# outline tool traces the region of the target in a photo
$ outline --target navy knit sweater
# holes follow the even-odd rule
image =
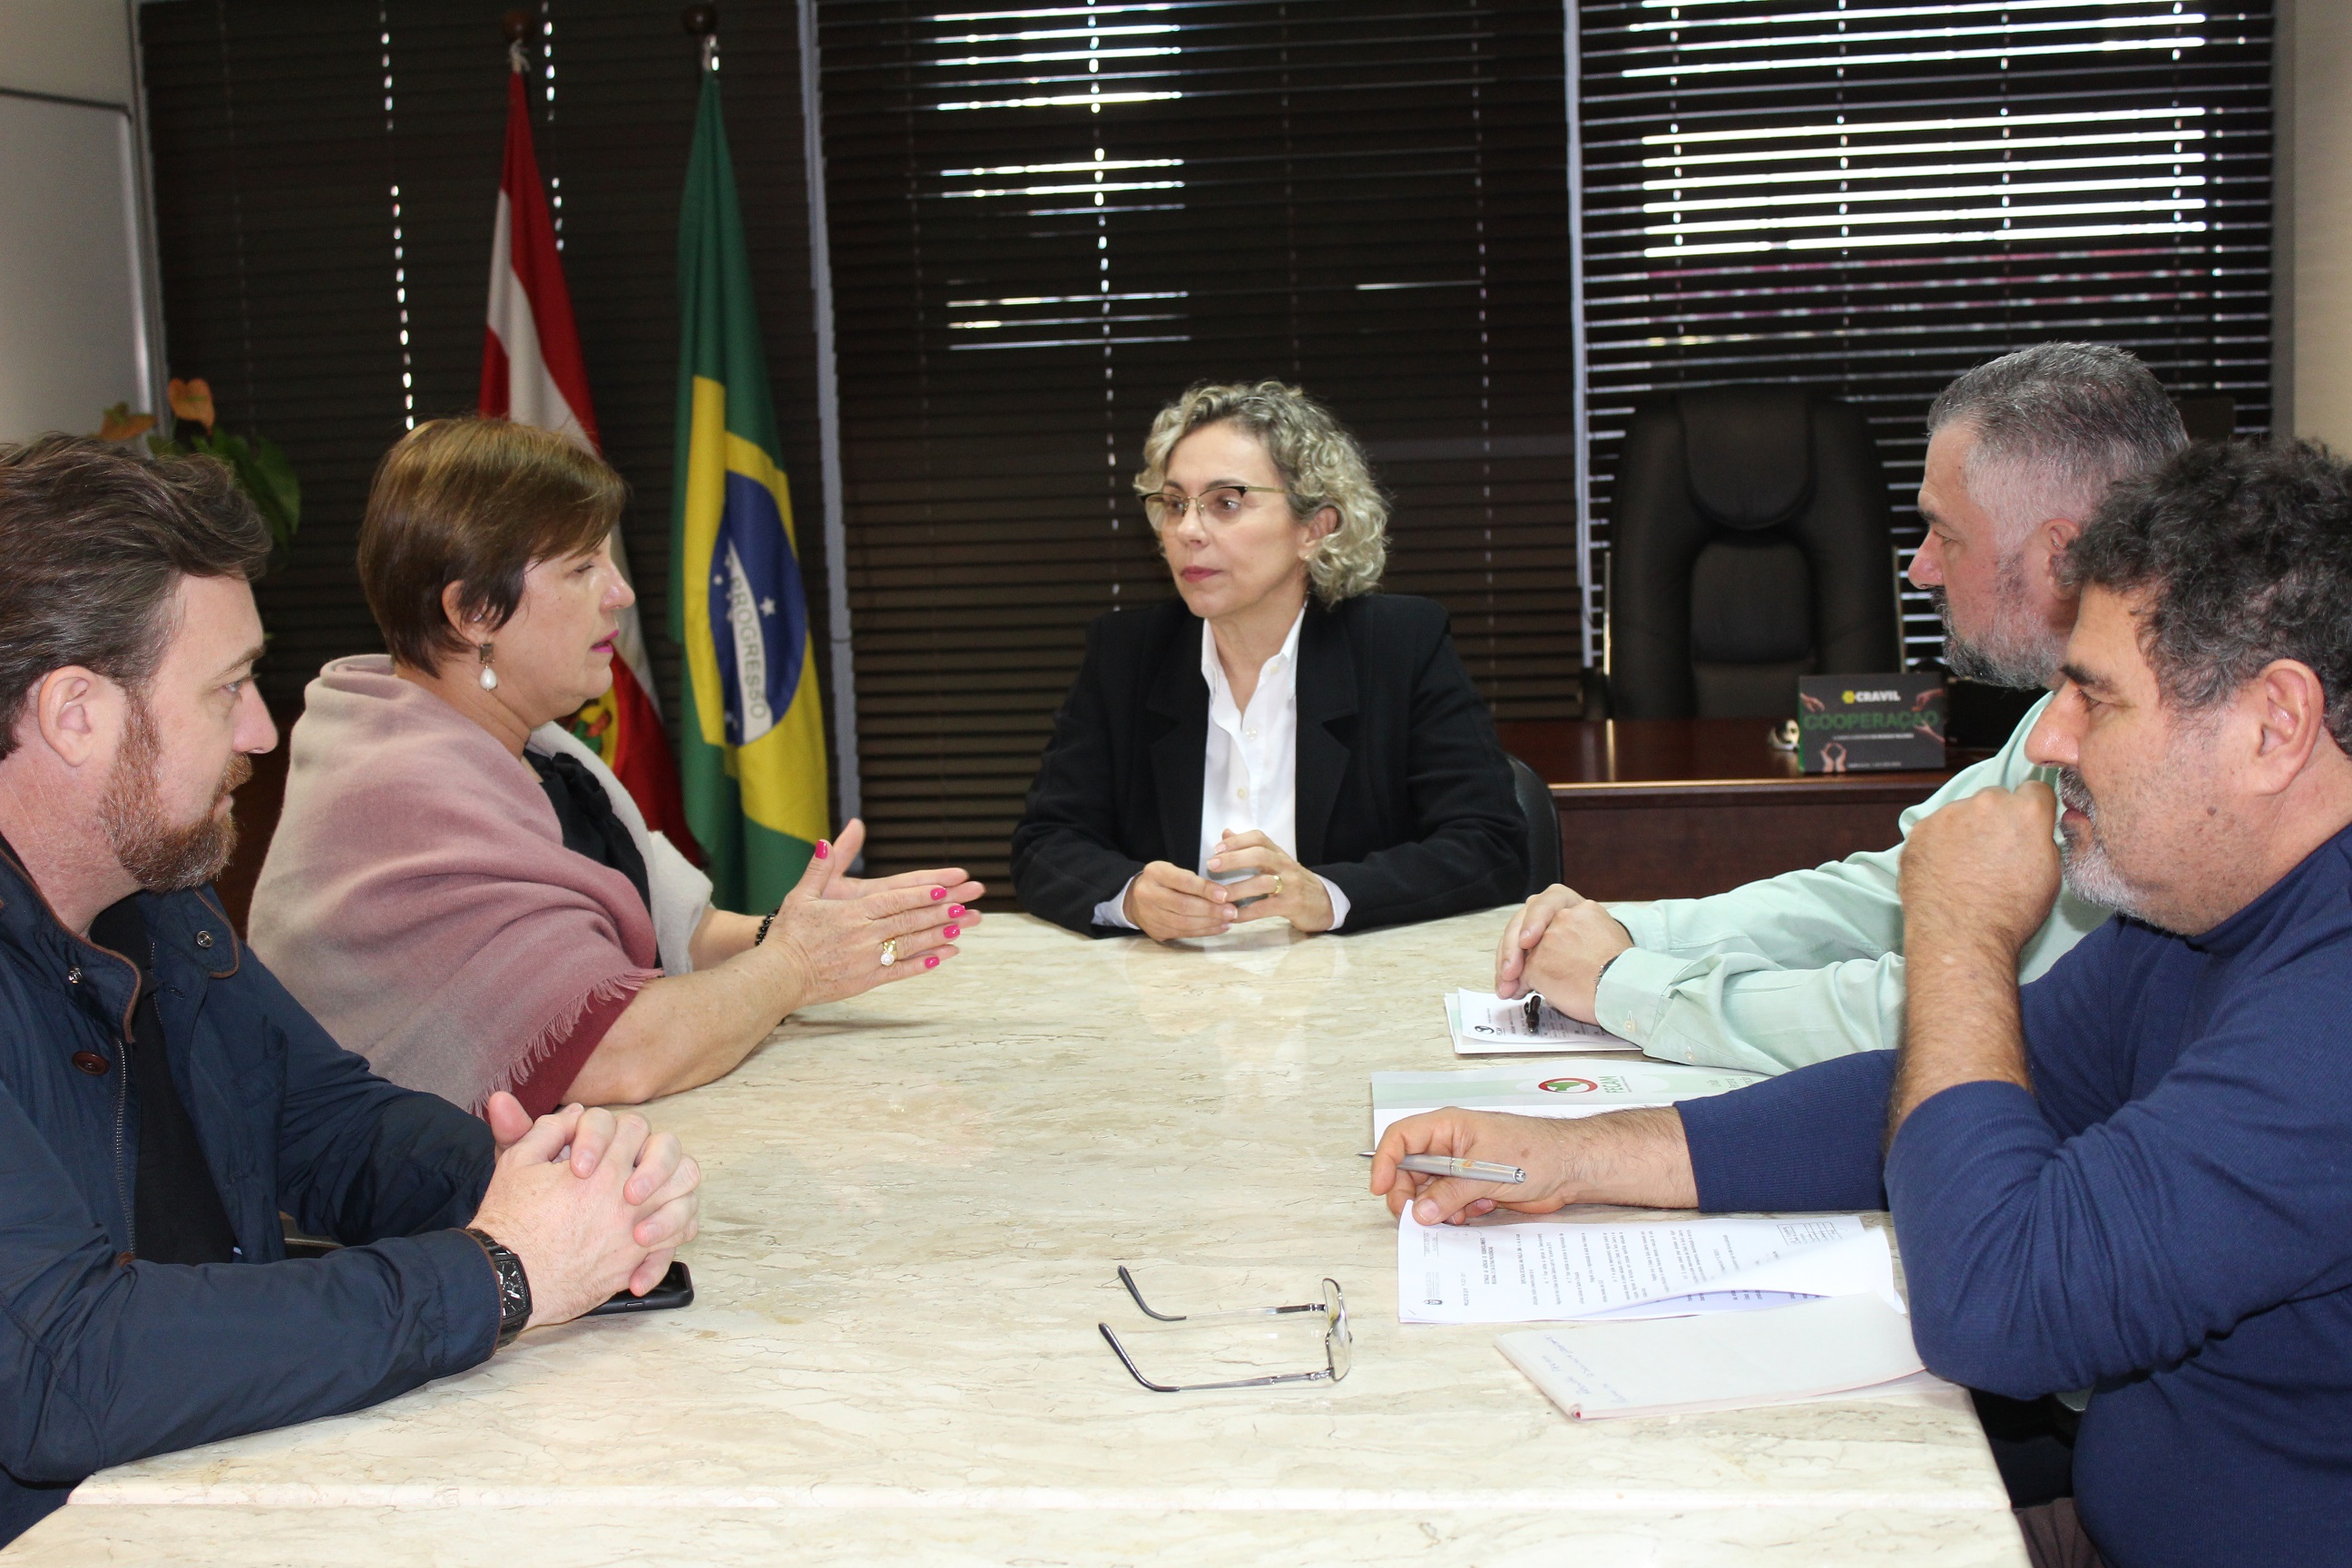
[[[2077,1501],[2089,1531],[2116,1568],[2352,1563],[2352,829],[2346,829],[2230,921],[2192,941],[2120,918],[2100,928],[2021,995],[2033,1092],[1990,1081],[1955,1086],[1918,1106],[1881,1158],[1894,1056],[1881,1051],[1822,1063],[1726,1096],[1681,1103],[1703,1208],[1716,1211],[1891,1208],[1904,1258],[1918,1350],[1930,1369],[1956,1382],[2019,1398],[2095,1386],[2074,1453]]]

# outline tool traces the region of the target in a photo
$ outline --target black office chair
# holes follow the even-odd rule
[[[1523,759],[1506,753],[1512,772],[1517,802],[1527,826],[1527,879],[1525,894],[1529,897],[1562,880],[1562,856],[1558,810],[1546,782]]]
[[[1796,679],[1800,674],[1888,672],[1900,668],[1897,618],[1886,582],[1891,548],[1889,497],[1878,451],[1858,408],[1797,386],[1737,385],[1660,394],[1636,406],[1621,454],[1612,511],[1608,618],[1611,656],[1605,700],[1614,718],[1787,717],[1797,712]]]

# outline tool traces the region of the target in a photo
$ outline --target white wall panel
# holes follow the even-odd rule
[[[119,401],[147,406],[150,354],[141,289],[139,233],[131,121],[117,110],[0,95],[0,436],[14,440],[46,429],[94,430],[101,409]]]

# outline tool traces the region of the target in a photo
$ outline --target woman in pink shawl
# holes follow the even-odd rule
[[[383,1076],[478,1110],[494,1091],[510,1090],[534,1116],[565,1101],[634,1102],[698,1086],[732,1070],[788,1012],[933,969],[950,956],[983,889],[954,868],[864,881],[843,875],[864,835],[853,821],[834,846],[820,842],[799,884],[768,920],[714,910],[709,881],[659,832],[650,832],[626,790],[561,721],[610,688],[619,612],[635,598],[609,548],[626,490],[604,460],[564,437],[504,422],[466,417],[423,424],[388,452],[376,475],[360,537],[360,575],[390,654],[333,660],[310,686],[293,733],[286,804],[251,905],[252,945],[300,1002]]]

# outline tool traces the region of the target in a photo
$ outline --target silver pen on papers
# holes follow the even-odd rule
[[[1482,1180],[1505,1184],[1523,1184],[1527,1178],[1523,1167],[1428,1154],[1403,1155],[1397,1163],[1400,1169],[1423,1174]],[[1360,1157],[1373,1158],[1373,1152],[1360,1152]]]

